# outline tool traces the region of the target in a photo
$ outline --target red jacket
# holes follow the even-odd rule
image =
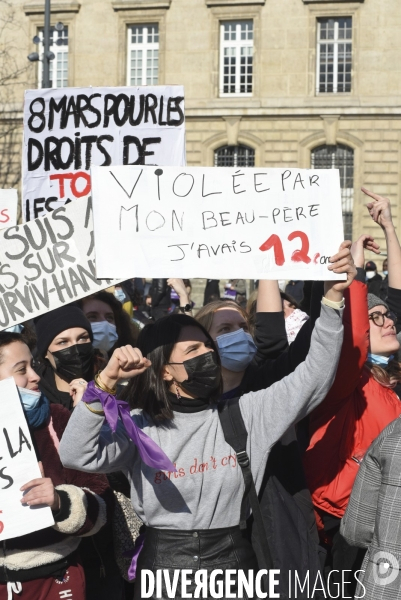
[[[319,508],[341,519],[346,508],[360,463],[370,445],[386,426],[401,414],[401,403],[394,391],[379,384],[365,366],[369,344],[369,327],[366,285],[355,280],[345,294],[346,307],[344,314],[344,340],[339,364],[335,381],[328,395],[321,405],[314,410],[309,417],[310,443],[304,457],[304,466],[308,484],[315,507]]]

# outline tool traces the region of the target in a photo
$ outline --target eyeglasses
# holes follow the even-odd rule
[[[381,313],[380,311],[375,311],[369,315],[369,319],[373,321],[376,326],[380,327],[384,326],[385,318],[389,319],[393,321],[394,325],[397,323],[398,319],[397,315],[393,312],[389,311],[385,313]]]

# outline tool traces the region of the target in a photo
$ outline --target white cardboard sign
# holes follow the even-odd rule
[[[23,485],[36,478],[40,478],[41,474],[27,423],[25,418],[17,389],[13,377],[0,381],[0,419],[1,423],[0,438],[0,541],[18,537],[53,525],[54,521],[51,509],[46,506],[30,507],[19,502],[24,494],[19,490]]]
[[[30,90],[25,92],[24,113],[23,178],[22,208],[25,222],[36,218],[76,198],[87,197],[91,189],[89,170],[92,165],[148,164],[153,165],[185,165],[184,91],[182,86],[149,86],[143,87],[97,88],[69,88]]]
[[[12,226],[17,224],[17,218],[18,196],[16,189],[0,189],[0,229]]]
[[[99,281],[96,277],[94,258],[93,223],[90,199],[79,199],[66,206],[62,206],[45,216],[23,224],[0,231],[0,330],[7,328],[106,288],[115,283],[108,280]]]
[[[92,167],[92,178],[96,263],[98,277],[117,277],[123,279],[134,277],[167,277],[308,279],[344,279],[327,270],[328,258],[337,251],[343,239],[339,170],[203,168],[121,166],[123,167]]]

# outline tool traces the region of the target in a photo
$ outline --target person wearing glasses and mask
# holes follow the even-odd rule
[[[401,313],[401,249],[393,224],[389,200],[362,188],[372,200],[367,206],[371,217],[383,230],[387,246],[389,279],[388,302],[373,294],[367,293],[364,269],[364,248],[379,254],[379,247],[369,235],[362,235],[353,246],[351,251],[358,270],[358,276],[345,295],[346,305],[344,316],[344,341],[336,378],[332,388],[326,399],[309,417],[310,443],[304,457],[304,467],[321,530],[321,536],[332,548],[332,570],[360,570],[364,551],[347,543],[340,533],[340,522],[345,513],[355,479],[369,447],[375,438],[395,419],[401,415],[401,369],[396,357],[399,345],[396,335],[397,312]],[[352,585],[347,586],[346,597],[353,597],[356,582],[355,578]]]

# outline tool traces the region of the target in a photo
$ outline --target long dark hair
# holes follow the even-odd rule
[[[152,366],[142,374],[132,379],[122,394],[122,398],[129,401],[131,408],[141,408],[153,421],[172,420],[173,412],[168,394],[169,382],[163,380],[162,373],[163,369],[170,359],[173,350],[183,329],[190,326],[199,328],[208,340],[211,348],[215,351],[217,361],[220,365],[219,353],[211,337],[204,327],[193,318],[187,315],[179,314],[172,314],[147,325],[141,330],[138,339],[138,347],[141,351],[151,362]],[[215,397],[209,398],[211,402],[216,401],[221,394],[220,388]]]

